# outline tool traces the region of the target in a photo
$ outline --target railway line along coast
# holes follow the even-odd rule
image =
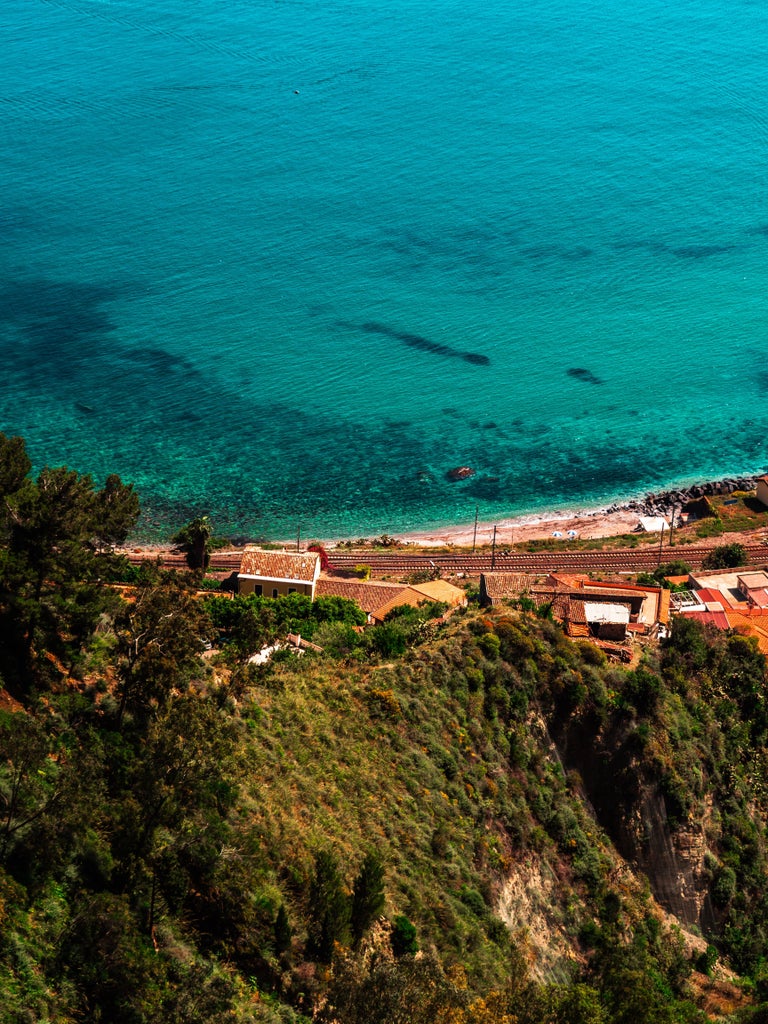
[[[329,551],[331,569],[349,572],[364,562],[374,574],[396,576],[420,571],[437,570],[440,574],[463,573],[471,577],[490,570],[534,573],[556,571],[633,573],[648,571],[665,562],[681,559],[693,568],[700,568],[706,556],[723,542],[721,538],[694,545],[668,546],[650,545],[640,548],[596,550],[575,550],[522,552],[507,550],[472,554],[464,550],[426,553],[415,551],[378,552],[363,548],[357,550]],[[131,551],[127,556],[132,564],[159,559],[165,568],[183,569],[186,565],[184,556],[164,550]],[[241,550],[212,552],[209,570],[220,572],[235,572],[240,568]],[[749,563],[755,565],[768,564],[768,542],[742,542]]]

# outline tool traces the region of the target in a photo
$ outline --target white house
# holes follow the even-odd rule
[[[238,586],[238,593],[243,595],[252,594],[274,598],[294,593],[302,594],[314,599],[315,589],[321,566],[319,555],[314,552],[292,553],[284,551],[268,551],[253,547],[247,547],[243,553],[240,570],[237,576]]]

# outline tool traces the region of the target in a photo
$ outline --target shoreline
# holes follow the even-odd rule
[[[663,516],[669,521],[673,511],[679,511],[685,503],[703,497],[753,490],[760,475],[746,477],[732,477],[695,484],[659,493],[648,493],[643,496],[630,498],[599,508],[545,510],[489,521],[452,524],[432,528],[409,530],[398,534],[393,538],[405,544],[427,548],[452,546],[472,548],[474,539],[477,547],[491,546],[495,526],[496,544],[503,547],[535,540],[558,539],[563,541],[590,540],[613,537],[635,531],[641,516]],[[128,552],[140,550],[158,552],[169,549],[170,541],[148,541],[137,537],[128,540],[121,550]],[[305,545],[314,540],[331,550],[352,539],[343,537],[306,539]],[[294,539],[278,538],[264,542],[292,549],[296,543]],[[237,544],[232,549],[241,548],[245,545]]]
[[[489,546],[495,533],[496,545],[508,546],[534,540],[557,539],[568,541],[602,539],[633,532],[638,525],[641,516],[663,516],[668,520],[688,502],[704,497],[754,490],[760,474],[749,476],[729,477],[697,483],[657,493],[649,492],[642,496],[618,501],[606,507],[569,510],[545,511],[506,518],[495,522],[478,521],[476,529],[476,546]],[[475,523],[412,531],[399,535],[402,541],[424,547],[454,546],[471,547],[475,538]],[[339,542],[328,542],[329,547]]]
[[[602,509],[567,512],[549,512],[500,520],[494,523],[477,521],[476,546],[481,547],[491,545],[495,526],[496,532],[496,545],[508,546],[523,542],[552,538],[555,532],[562,533],[562,540],[593,539],[614,536],[630,532],[637,526],[639,514],[625,506],[615,509]],[[405,533],[398,538],[406,543],[427,547],[452,546],[471,547],[475,538],[475,528],[472,524],[442,527]]]
[[[491,522],[452,525],[402,533],[397,539],[423,547],[457,546],[472,547],[476,532],[476,543],[479,548],[493,543],[494,529],[496,545],[507,546],[534,540],[557,539],[568,541],[601,539],[634,532],[642,516],[663,516],[668,520],[688,502],[704,497],[754,490],[760,474],[751,476],[730,477],[698,483],[657,493],[649,492],[642,496],[624,499],[602,508],[546,511],[515,516]],[[329,547],[337,545],[339,541],[327,541]]]

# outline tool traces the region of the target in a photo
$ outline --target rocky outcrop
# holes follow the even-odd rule
[[[650,493],[641,499],[636,499],[624,504],[616,504],[607,509],[608,512],[627,510],[634,511],[641,515],[671,517],[673,511],[679,511],[694,500],[711,496],[732,494],[736,491],[753,491],[757,484],[758,476],[748,476],[707,482],[656,494]]]
[[[711,877],[706,865],[709,848],[708,836],[713,816],[712,807],[706,802],[696,817],[683,825],[670,823],[664,796],[655,779],[644,770],[635,741],[636,726],[630,722],[605,734],[595,721],[576,723],[568,720],[564,728],[555,730],[555,742],[564,767],[577,769],[590,810],[612,840],[618,852],[635,871],[647,876],[653,895],[660,905],[685,925],[706,928],[712,925],[714,917],[709,892]]]
[[[494,912],[508,927],[516,942],[527,949],[532,975],[540,981],[565,982],[573,975],[574,965],[578,964],[579,958],[565,924],[567,899],[551,867],[533,853],[524,861],[511,864],[494,906]]]
[[[703,822],[690,823],[686,828],[670,829],[663,795],[655,791],[644,792],[631,821],[627,823],[631,834],[624,837],[628,844],[635,847],[635,865],[648,877],[654,896],[663,907],[685,924],[706,927],[712,923],[712,912],[709,897],[709,875],[705,866],[705,857],[708,847]]]

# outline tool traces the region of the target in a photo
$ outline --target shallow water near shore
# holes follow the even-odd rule
[[[765,332],[768,226],[765,184],[768,11],[744,0],[644,1],[629,8],[572,0],[516,5],[492,0],[475,10],[453,1],[395,0],[388,4],[165,0],[160,4],[98,0],[9,0],[3,8],[10,31],[0,78],[2,163],[0,278],[0,430],[25,436],[35,465],[66,463],[99,479],[114,471],[135,483],[144,501],[143,535],[159,537],[193,514],[210,513],[219,531],[267,538],[397,533],[479,518],[485,521],[548,509],[591,508],[645,491],[768,468],[768,367]],[[454,483],[445,474],[462,464],[476,475]]]

